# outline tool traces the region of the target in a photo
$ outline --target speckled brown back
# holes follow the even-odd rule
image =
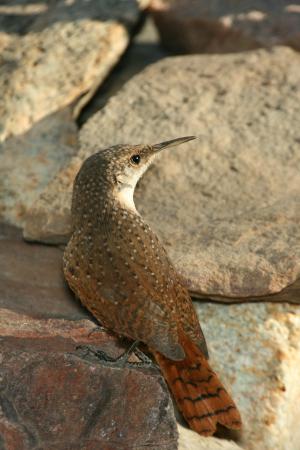
[[[96,216],[74,232],[65,253],[65,273],[70,285],[84,304],[104,326],[120,334],[142,342],[170,357],[180,358],[182,351],[178,342],[178,324],[182,326],[195,342],[204,347],[204,340],[188,294],[157,237],[139,215],[119,208],[113,208],[109,213],[104,226]]]

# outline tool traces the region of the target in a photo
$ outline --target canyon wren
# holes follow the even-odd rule
[[[136,184],[159,152],[164,149],[193,140],[195,136],[188,136],[154,145],[118,145],[100,151],[85,160],[74,182],[72,205],[72,235],[64,253],[64,273],[70,287],[101,325],[117,334],[146,344],[156,360],[181,412],[191,428],[202,435],[213,435],[218,423],[228,428],[237,429],[241,428],[241,417],[232,399],[209,364],[206,343],[188,292],[182,279],[175,269],[159,239],[136,210],[133,197]]]

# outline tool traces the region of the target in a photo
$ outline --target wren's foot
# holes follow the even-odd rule
[[[100,325],[95,325],[95,327],[89,332],[88,337],[91,337],[94,333],[101,332],[107,332],[107,329],[104,327]]]
[[[148,367],[152,364],[152,360],[146,356],[143,352],[138,349],[139,341],[134,341],[132,345],[120,356],[116,358],[112,358],[108,354],[101,350],[96,350],[88,346],[83,345],[79,345],[76,349],[84,350],[87,352],[92,354],[102,361],[105,365],[112,366],[120,368],[124,368],[127,364],[130,367]],[[129,362],[128,360],[130,356],[133,352],[137,355],[141,362]]]

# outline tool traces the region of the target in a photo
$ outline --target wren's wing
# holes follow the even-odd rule
[[[108,235],[108,251],[111,262],[110,280],[107,280],[109,287],[114,286],[113,293],[110,287],[110,293],[118,304],[117,309],[119,333],[143,342],[153,349],[174,360],[184,359],[184,351],[179,343],[178,330],[181,326],[194,343],[199,346],[207,357],[207,350],[204,338],[190,298],[185,288],[182,284],[162,245],[156,236],[139,216],[132,224],[132,218],[129,217],[128,229],[133,233],[126,236],[126,243],[121,232],[117,229],[112,230]],[[102,295],[106,296],[105,291],[102,291]]]

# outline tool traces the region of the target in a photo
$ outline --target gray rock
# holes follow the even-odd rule
[[[125,2],[112,2],[108,0],[98,0],[66,2],[62,0],[49,1],[43,3],[45,8],[30,16],[32,20],[20,21],[19,27],[13,27],[8,17],[14,9],[5,9],[2,24],[3,31],[0,35],[1,58],[0,65],[0,89],[2,93],[0,100],[0,140],[26,132],[36,122],[76,101],[80,96],[84,96],[76,106],[74,114],[76,115],[91,95],[107,75],[125,50],[129,40],[128,28],[135,24],[139,17],[140,7],[137,0],[129,0]],[[24,4],[19,6],[17,14]]]
[[[65,240],[70,230],[68,216],[73,178],[82,160],[97,150],[119,143],[153,143],[183,135],[196,134],[200,140],[165,151],[143,179],[137,190],[136,201],[138,208],[162,238],[176,266],[186,278],[190,291],[196,295],[236,298],[261,296],[276,293],[295,281],[300,274],[300,230],[298,225],[300,218],[300,134],[299,130],[300,102],[300,55],[287,48],[278,48],[273,51],[260,50],[248,53],[216,56],[210,55],[167,58],[151,66],[135,77],[100,111],[92,117],[81,130],[81,151],[51,184],[44,194],[42,207],[36,202],[36,213],[40,226],[32,233],[34,216],[25,228],[25,237],[53,242]],[[58,235],[52,232],[59,227]],[[58,225],[58,214],[62,219]]]
[[[70,107],[46,117],[34,124],[30,130],[21,135],[10,137],[4,142],[0,143],[0,219],[18,226],[24,225],[24,218],[38,197],[52,178],[77,151],[77,127],[73,119]]]
[[[243,429],[239,437],[239,445],[248,450],[299,450],[300,434],[298,418],[300,413],[300,406],[298,400],[300,393],[299,375],[300,353],[300,306],[296,305],[264,303],[255,304],[225,305],[194,302],[207,341],[213,367],[220,375],[222,380],[231,392],[241,412],[243,423]]]
[[[201,52],[210,53],[223,53],[244,51],[262,47],[272,47],[276,45],[286,45],[300,51],[300,9],[299,2],[291,2],[283,0],[249,0],[241,2],[229,0],[216,0],[208,2],[204,0],[151,0],[150,10],[160,33],[162,43],[167,48],[176,52],[197,53]]]
[[[68,240],[71,228],[70,208],[72,196],[72,183],[82,163],[81,158],[74,157],[53,179],[42,193],[35,203],[30,209],[26,217],[25,225],[23,234],[25,239],[29,241],[36,241],[51,244],[65,244]]]
[[[126,54],[104,82],[81,113],[78,119],[80,125],[84,124],[95,112],[104,107],[110,97],[116,94],[124,84],[148,65],[158,61],[158,60],[171,55],[159,45],[159,38],[157,30],[150,16],[148,16],[140,30],[133,38],[127,51]]]

